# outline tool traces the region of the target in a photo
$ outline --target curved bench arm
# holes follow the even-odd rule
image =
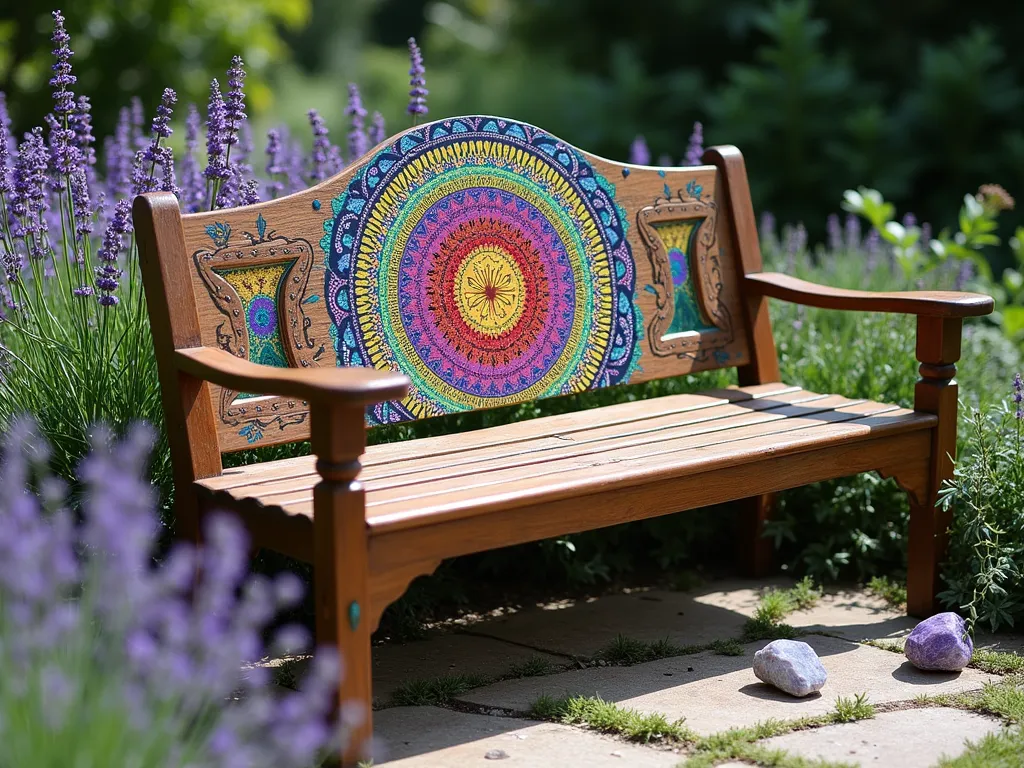
[[[174,353],[176,366],[183,372],[195,377],[236,391],[251,392],[257,394],[299,398],[309,401],[361,406],[404,397],[407,393],[410,381],[402,374],[361,367],[283,368],[255,363],[237,357],[222,349],[207,347],[177,349]]]
[[[746,274],[743,288],[753,293],[804,305],[829,309],[911,314],[921,317],[956,318],[987,315],[993,311],[993,299],[985,294],[945,291],[874,292],[834,288],[813,283],[772,271]]]

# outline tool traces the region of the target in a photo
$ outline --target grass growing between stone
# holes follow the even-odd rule
[[[425,679],[410,680],[393,691],[388,702],[388,706],[407,706],[444,705],[472,689],[488,685],[505,680],[547,675],[564,670],[544,657],[532,657],[523,661],[514,663],[503,673],[496,675],[470,674],[451,674]]]
[[[860,694],[852,698],[838,697],[833,712],[818,716],[806,717],[789,720],[771,719],[757,723],[749,728],[732,729],[697,739],[694,744],[694,753],[685,763],[686,768],[710,768],[725,761],[742,760],[765,766],[776,766],[780,768],[838,768],[848,764],[817,760],[813,760],[791,755],[783,750],[773,749],[757,742],[798,730],[850,722],[874,717],[875,709],[867,700],[867,694]]]
[[[822,590],[814,586],[813,579],[806,577],[789,589],[772,589],[761,596],[755,615],[746,622],[741,639],[743,643],[766,639],[790,639],[796,636],[796,630],[790,625],[783,623],[783,619],[794,611],[806,609],[814,606],[822,596]]]
[[[735,640],[717,640],[701,644],[679,645],[667,639],[652,641],[639,640],[620,635],[598,652],[597,658],[611,664],[627,666],[678,656],[691,655],[709,650],[721,655],[732,656],[742,656],[744,652],[741,644]]]
[[[662,714],[644,714],[595,697],[577,696],[557,698],[542,694],[531,706],[529,713],[531,717],[572,725],[584,726],[593,730],[620,736],[630,741],[645,743],[659,742],[680,743],[692,743],[697,737],[683,724],[683,720],[671,721]]]

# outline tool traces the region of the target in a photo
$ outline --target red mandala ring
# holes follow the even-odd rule
[[[543,261],[532,242],[514,225],[491,218],[481,218],[463,222],[442,240],[432,266],[427,273],[426,295],[433,319],[439,331],[458,354],[473,363],[489,367],[507,365],[523,357],[539,339],[549,319],[550,299]]]

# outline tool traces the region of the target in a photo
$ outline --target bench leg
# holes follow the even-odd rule
[[[364,495],[361,490],[333,487],[322,481],[314,490],[315,549],[314,580],[316,603],[316,631],[317,647],[336,647],[341,657],[341,675],[337,701],[339,713],[352,714],[354,709],[357,722],[346,722],[349,732],[348,742],[341,756],[341,766],[355,766],[360,759],[367,758],[372,731],[371,628],[368,583],[368,551],[363,509]]]
[[[926,617],[942,610],[936,596],[941,586],[939,567],[945,557],[950,514],[934,506],[938,492],[945,480],[953,477],[957,437],[957,406],[958,388],[954,378],[956,371],[955,363],[960,357],[961,319],[921,317],[918,321],[917,344],[920,378],[915,387],[915,410],[935,414],[938,422],[932,433],[928,475],[924,485],[928,493],[919,493],[917,498],[911,497],[908,549],[908,613],[913,616]]]
[[[746,576],[761,577],[768,575],[772,570],[774,555],[772,541],[763,536],[765,524],[770,518],[774,495],[770,493],[739,500],[737,540],[737,549],[738,565],[741,573]]]

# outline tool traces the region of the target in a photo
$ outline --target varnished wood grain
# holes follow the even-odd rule
[[[912,498],[908,542],[908,612],[917,616],[928,616],[941,608],[936,596],[941,589],[940,566],[946,551],[951,512],[937,507],[938,493],[944,481],[953,477],[957,430],[958,389],[955,379],[955,363],[960,359],[962,320],[957,317],[918,317],[916,355],[921,364],[921,378],[915,386],[915,411],[934,414],[939,422],[932,432],[927,493],[923,499]]]
[[[987,315],[994,307],[992,297],[975,293],[944,291],[875,292],[834,288],[813,283],[779,273],[754,273],[744,275],[745,290],[780,299],[805,305],[829,309],[898,313],[941,318],[958,318]]]
[[[636,267],[634,303],[645,323],[659,312],[654,266],[662,254],[652,252],[642,236],[640,222],[657,210],[658,216],[699,215],[700,211],[680,213],[693,199],[687,188],[700,188],[702,204],[715,206],[713,246],[698,263],[695,284],[709,316],[730,324],[728,336],[716,330],[671,337],[659,349],[673,349],[672,354],[655,354],[650,337],[636,342],[641,351],[638,370],[629,381],[633,383],[726,366],[746,366],[751,358],[734,248],[730,246],[733,228],[733,204],[721,188],[722,173],[713,167],[655,168],[616,163],[584,152],[580,153],[615,187],[615,202],[622,207],[627,225],[626,232]],[[230,323],[201,270],[193,266],[193,256],[204,258],[218,251],[206,229],[213,225],[230,227],[231,237],[224,249],[239,254],[238,263],[248,266],[279,262],[282,257],[280,246],[272,255],[255,236],[257,219],[261,216],[278,244],[284,240],[311,245],[316,254],[308,279],[309,286],[321,286],[325,279],[324,254],[319,245],[326,221],[331,218],[331,201],[343,193],[351,180],[367,163],[372,154],[316,187],[273,201],[247,207],[184,216],[186,247],[180,258],[189,262],[202,332],[202,345],[218,348]],[[307,439],[309,424],[291,417],[279,428],[265,429],[258,446]],[[330,322],[322,300],[308,305],[300,300],[299,307],[309,315],[309,332],[318,348],[330,335]],[[220,449],[226,452],[255,447],[233,419],[217,421]],[[335,366],[333,346],[317,362],[307,357],[304,366]],[[220,413],[225,396],[219,385],[210,386],[215,410]],[[265,410],[287,406],[278,398],[265,400],[260,406]],[[291,341],[286,348],[309,346],[303,341]],[[389,139],[389,143],[400,141],[403,133]],[[322,294],[322,289],[310,287],[308,292]],[[775,356],[773,348],[764,359]]]

